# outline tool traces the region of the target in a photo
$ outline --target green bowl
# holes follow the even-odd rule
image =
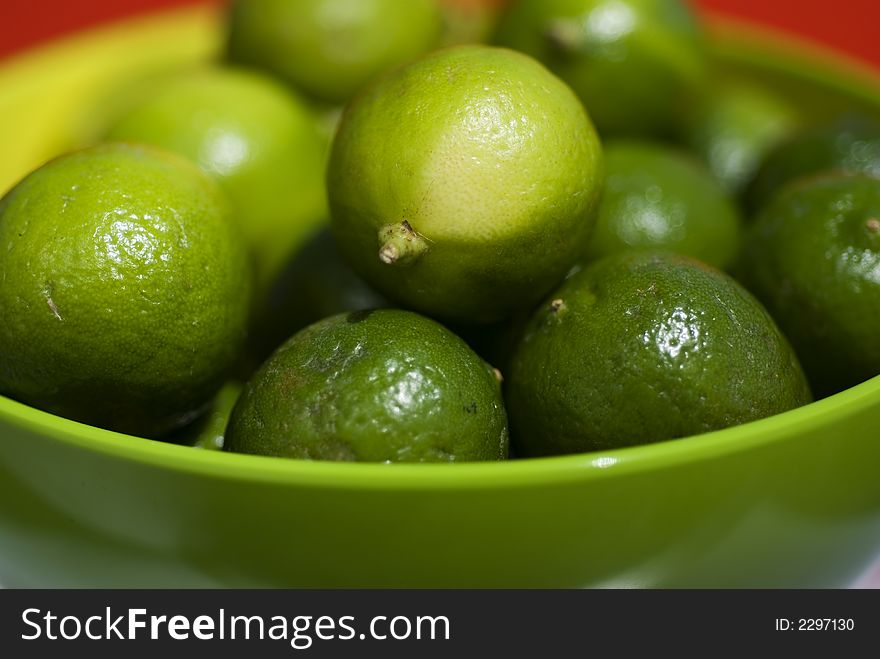
[[[433,465],[385,465],[314,463],[218,453],[135,438],[77,424],[0,397],[0,583],[10,586],[330,587],[334,586],[539,587],[831,587],[846,586],[865,570],[880,550],[880,377],[835,396],[767,420],[696,437],[612,452],[493,464]],[[10,61],[0,72],[1,191],[52,153],[88,140],[119,81],[146,78],[162,69],[201,62],[217,51],[221,32],[216,13],[187,10],[117,26]],[[729,25],[714,25],[714,54],[724,74],[761,78],[818,115],[853,106],[880,113],[880,83],[870,75],[823,53]]]

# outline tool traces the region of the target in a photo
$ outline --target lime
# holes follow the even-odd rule
[[[237,355],[244,336],[249,309],[250,273],[244,248],[232,222],[228,202],[215,184],[193,165],[175,155],[150,148],[111,144],[73,153],[46,164],[19,183],[0,202],[0,360],[0,391],[21,401],[68,418],[127,433],[155,438],[187,422],[212,400]]]
[[[693,150],[701,156],[717,179],[731,195],[740,195],[752,181],[765,156],[786,137],[794,132],[800,121],[797,110],[785,100],[764,87],[749,82],[727,81],[715,86],[697,106],[686,128],[686,141]]]
[[[532,309],[523,309],[517,311],[511,318],[488,324],[445,324],[448,328],[462,338],[480,357],[493,366],[497,368],[502,375],[507,371],[511,355],[519,341],[525,326],[531,315]]]
[[[232,410],[240,395],[242,388],[241,383],[236,380],[230,380],[219,391],[210,405],[202,415],[192,423],[163,438],[166,442],[189,446],[210,451],[218,451],[223,449],[225,432]]]
[[[515,448],[525,456],[606,450],[688,436],[747,422],[803,405],[811,400],[808,385],[792,349],[762,306],[730,277],[687,257],[631,252],[609,256],[572,275],[533,317],[515,353],[507,381],[511,428]]]
[[[880,243],[880,181],[867,177],[835,174],[800,180],[786,187],[759,215],[747,241],[741,278],[765,304],[791,340],[801,359],[816,395],[830,395],[880,373]]]
[[[327,216],[323,177],[326,149],[319,133],[317,120],[303,102],[275,81],[258,74],[228,69],[207,69],[171,77],[155,86],[150,95],[119,119],[109,132],[110,139],[148,143],[174,151],[189,158],[219,182],[233,203],[235,215],[255,259],[258,284],[262,290],[274,275],[288,253]]]
[[[441,462],[506,459],[509,434],[497,375],[456,336],[433,321],[407,311],[380,310],[337,315],[306,328],[285,343],[249,382],[233,412],[226,435],[225,450],[302,459],[379,462]]]
[[[738,253],[740,238],[740,220],[738,210],[706,168],[689,155],[669,147],[656,144],[626,141],[609,144],[605,150],[606,180],[595,231],[587,252],[588,258],[595,259],[615,252],[635,249],[671,251],[696,257],[716,267],[725,268],[732,265]]]
[[[603,136],[660,136],[676,132],[684,112],[698,96],[707,81],[707,63],[700,26],[685,2],[675,0],[515,0],[502,18],[495,39],[496,43],[522,51],[539,59],[570,85],[582,99]]]
[[[392,306],[390,302],[365,283],[342,258],[328,227],[324,227],[312,235],[293,255],[271,286],[265,303],[253,326],[252,351],[260,363],[287,339],[303,328],[325,318],[345,312],[379,308]]]
[[[441,46],[481,43],[485,43],[490,40],[495,29],[499,15],[499,7],[501,3],[497,0],[438,0],[442,11],[444,29],[440,42]]]
[[[422,312],[457,321],[492,322],[535,302],[561,280],[570,266],[583,252],[591,230],[602,177],[600,144],[588,117],[574,93],[533,59],[515,52],[481,46],[462,46],[436,52],[382,80],[347,108],[334,141],[328,168],[328,189],[334,233],[343,255],[367,281],[388,297]]]
[[[235,0],[230,9],[228,54],[231,61],[263,69],[285,80],[296,88],[322,101],[336,103],[346,101],[380,73],[412,60],[434,47],[440,41],[442,18],[435,0]]]
[[[837,171],[849,174],[862,173],[880,179],[880,121],[872,117],[850,113],[807,127],[785,140],[770,152],[763,162],[756,178],[748,192],[748,200],[752,209],[758,210],[770,200],[786,183],[805,176],[832,171]]]

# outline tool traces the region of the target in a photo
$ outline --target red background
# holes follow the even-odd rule
[[[751,19],[820,41],[867,61],[880,68],[880,35],[876,22],[880,15],[880,1],[876,0],[762,0],[691,0],[700,8]],[[134,14],[182,5],[219,4],[223,0],[0,0],[0,57],[77,29]],[[480,0],[451,0],[461,2]]]

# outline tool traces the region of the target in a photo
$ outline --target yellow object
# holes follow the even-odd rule
[[[0,194],[4,193],[26,174],[59,153],[88,144],[108,109],[103,99],[109,99],[113,90],[138,78],[144,78],[208,60],[219,52],[222,41],[221,17],[214,8],[199,7],[163,13],[130,22],[110,25],[16,57],[0,68],[0,115],[5,119],[0,126],[0,139],[4,156],[0,161]]]

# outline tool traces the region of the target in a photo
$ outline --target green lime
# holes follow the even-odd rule
[[[441,46],[481,43],[485,43],[489,41],[495,29],[499,15],[499,2],[482,0],[438,0],[442,11],[444,29],[440,42]]]
[[[765,304],[797,350],[816,395],[829,395],[880,374],[880,250],[880,181],[869,177],[836,174],[804,179],[790,185],[759,214],[747,241],[742,270],[742,279]]]
[[[339,103],[348,100],[374,78],[385,71],[415,59],[435,46],[441,37],[442,16],[435,0],[234,0],[230,9],[228,54],[231,61],[263,69],[283,79],[298,89],[324,102]]]
[[[675,132],[685,111],[700,93],[707,80],[707,62],[701,28],[687,4],[678,0],[515,0],[501,20],[495,39],[496,43],[522,51],[539,59],[570,85],[581,98],[603,136],[664,136]]]
[[[232,410],[240,395],[243,386],[237,381],[229,380],[215,397],[209,408],[194,422],[164,438],[169,443],[192,446],[196,448],[212,451],[218,451],[223,449],[225,432]]]
[[[327,226],[312,235],[293,255],[271,286],[265,304],[253,327],[252,350],[260,363],[287,339],[300,330],[322,319],[345,312],[390,307],[390,302],[365,283],[342,258]]]
[[[497,375],[457,337],[439,324],[409,311],[379,310],[337,315],[304,329],[282,346],[247,384],[227,428],[225,450],[302,459],[378,462],[441,462],[506,459],[509,433]]]
[[[740,195],[752,181],[765,156],[786,137],[794,132],[800,120],[796,109],[783,98],[776,95],[770,90],[752,83],[730,81],[716,85],[696,107],[686,128],[686,141],[693,150],[701,156],[717,179],[731,195]]]
[[[861,173],[880,179],[880,121],[860,114],[846,114],[829,121],[808,127],[785,140],[769,153],[763,162],[756,178],[748,190],[748,199],[751,209],[758,210],[767,203],[786,183],[805,176],[831,171],[837,171],[849,174]]]
[[[151,148],[109,144],[74,153],[48,163],[25,178],[0,201],[0,379],[0,391],[23,402],[77,421],[132,434],[156,437],[188,422],[209,403],[233,364],[243,340],[249,309],[250,272],[244,247],[232,221],[229,205],[219,188],[197,168],[176,155]]]
[[[630,252],[610,256],[572,275],[533,317],[514,356],[507,381],[511,428],[516,449],[525,456],[600,451],[693,435],[755,420],[805,404],[811,399],[808,385],[792,349],[762,306],[730,277],[685,256]]]
[[[741,221],[736,207],[710,173],[695,159],[670,147],[643,142],[620,142],[607,145],[605,152],[606,181],[594,234],[587,251],[588,258],[595,259],[616,252],[628,250],[662,250],[690,255],[722,269],[732,265],[738,253]]]
[[[258,286],[262,290],[276,273],[287,254],[326,217],[326,195],[323,181],[326,147],[319,133],[317,119],[302,101],[276,82],[259,74],[229,69],[207,69],[171,77],[156,86],[147,97],[116,122],[109,132],[110,139],[148,143],[174,151],[189,158],[219,182],[233,204],[235,215],[255,259]]]
[[[522,309],[517,311],[513,317],[495,323],[487,324],[446,324],[448,328],[460,337],[483,359],[497,369],[502,375],[507,372],[511,356],[519,341],[533,310]]]
[[[570,266],[583,252],[591,230],[602,179],[601,147],[588,117],[574,94],[535,60],[512,51],[481,46],[462,46],[436,52],[382,80],[347,108],[334,141],[328,168],[328,189],[334,234],[345,258],[381,293],[419,311],[461,322],[493,322],[535,302],[561,280]]]

